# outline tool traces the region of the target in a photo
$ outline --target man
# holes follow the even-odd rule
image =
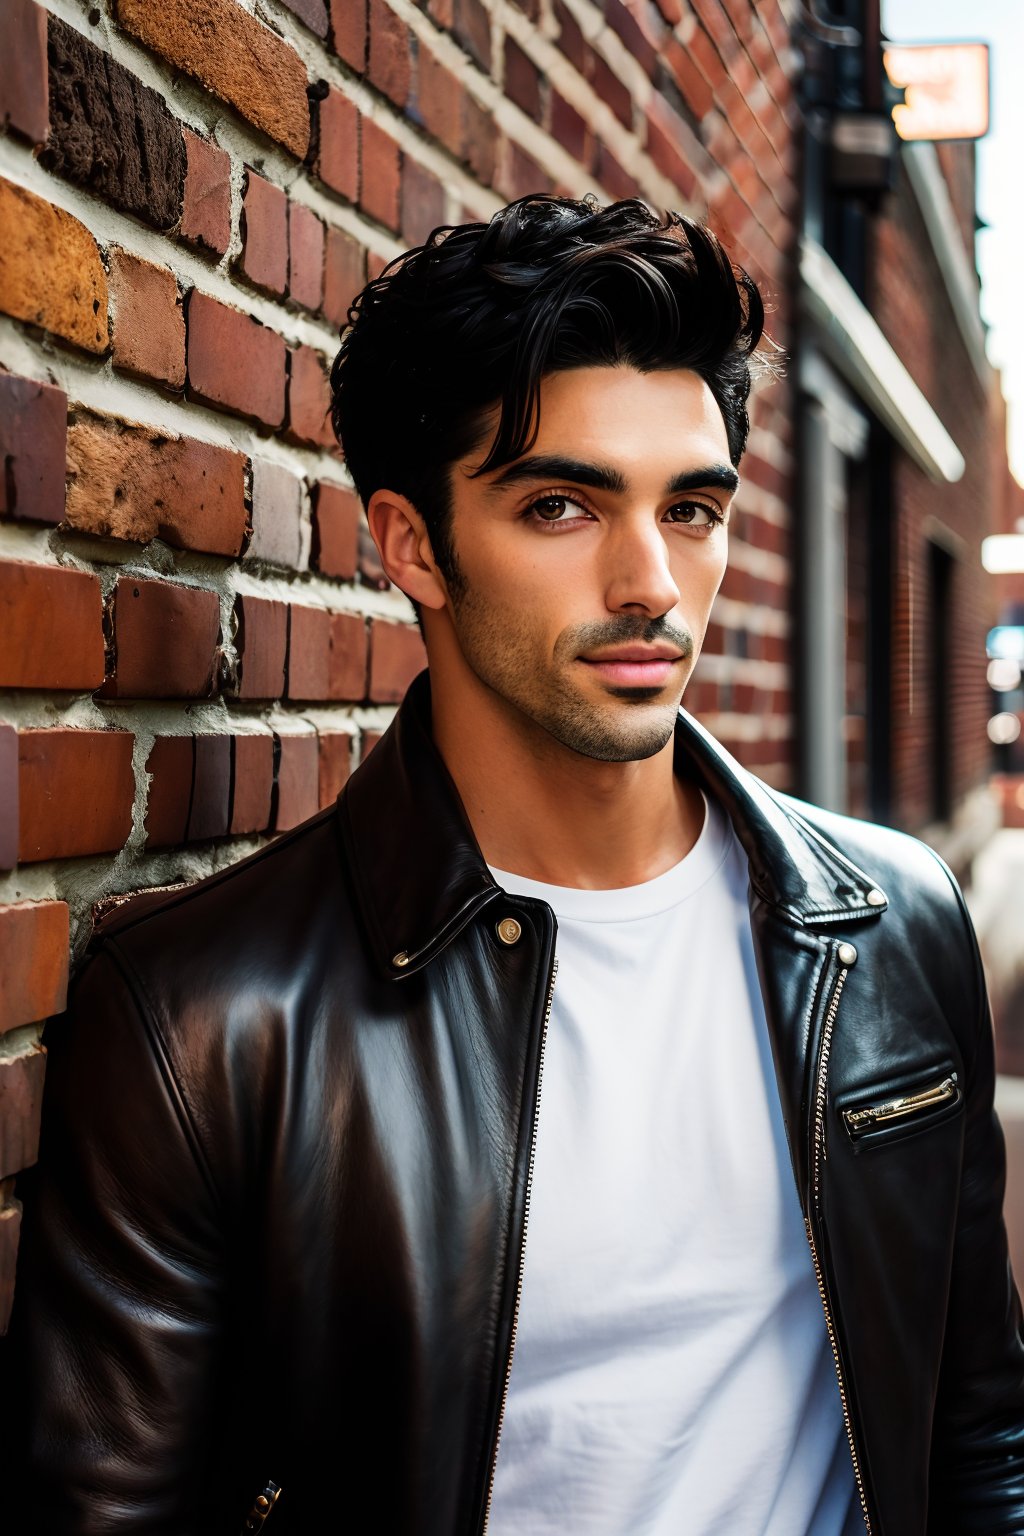
[[[908,838],[807,808],[767,790],[678,708],[723,574],[762,301],[706,230],[676,216],[660,224],[638,201],[611,207],[534,197],[431,240],[372,282],[357,303],[334,371],[335,421],[386,572],[418,607],[430,665],[334,808],[230,871],[109,926],[77,989],[70,1028],[51,1031],[50,1102],[19,1296],[34,1397],[32,1531],[150,1533],[375,1531],[419,1536],[575,1532],[589,1536],[888,1536],[1024,1532],[1024,1354],[1001,1217],[1004,1155],[992,1110],[992,1045],[978,954],[958,890],[934,854]]]

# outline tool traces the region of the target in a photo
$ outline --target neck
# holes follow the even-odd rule
[[[594,889],[613,889],[637,884],[662,874],[685,856],[697,840],[703,821],[703,803],[697,787],[674,777],[672,741],[648,760],[625,763],[596,761],[572,751],[515,710],[474,677],[468,687],[447,688],[432,670],[433,728],[435,742],[454,781],[485,860],[494,867],[549,884]]]

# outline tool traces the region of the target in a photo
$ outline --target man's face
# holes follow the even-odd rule
[[[551,374],[542,381],[538,439],[521,459],[476,479],[469,477],[483,455],[452,470],[452,535],[458,570],[447,611],[464,663],[520,723],[540,727],[564,746],[587,757],[607,761],[636,761],[660,751],[672,736],[678,704],[702,645],[712,603],[726,569],[728,513],[738,479],[730,464],[724,420],[706,383],[689,369],[642,374],[632,368],[597,366]]]

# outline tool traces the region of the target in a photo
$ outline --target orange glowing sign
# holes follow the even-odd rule
[[[894,107],[892,115],[899,137],[904,140],[951,140],[978,139],[987,133],[989,125],[989,48],[983,42],[887,46],[883,50],[884,64],[891,84],[905,90],[905,103]]]

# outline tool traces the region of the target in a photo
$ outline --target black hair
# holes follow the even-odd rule
[[[449,534],[449,467],[493,438],[476,474],[497,468],[526,453],[537,434],[539,383],[549,373],[582,366],[624,364],[646,371],[688,367],[703,377],[722,411],[732,462],[738,464],[747,439],[751,359],[762,333],[765,311],[756,285],[745,271],[732,263],[711,230],[677,212],[660,219],[638,198],[601,207],[594,201],[535,195],[510,203],[488,222],[437,228],[422,245],[396,258],[354,300],[332,372],[332,420],[362,502],[383,486],[407,496],[425,520],[437,560],[447,576],[457,571]]]

